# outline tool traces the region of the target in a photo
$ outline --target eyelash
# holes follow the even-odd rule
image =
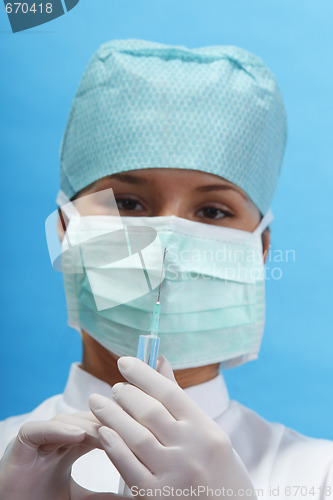
[[[134,210],[130,208],[122,208],[118,205],[122,202],[131,202],[135,204],[141,205],[142,208],[142,206],[137,200],[130,198],[116,198],[116,203],[118,207],[119,210],[130,211],[135,211],[135,208]]]
[[[232,213],[226,210],[212,206],[207,205],[198,210],[196,214],[197,216],[212,220],[216,220],[221,219],[227,217],[233,217]],[[116,198],[116,202],[119,210],[128,211],[138,211],[144,209],[144,208],[139,201],[131,198]],[[199,213],[204,211],[206,210],[213,210],[218,212],[223,215],[220,217],[211,217],[203,215],[199,215]],[[119,206],[123,203],[127,203],[128,202],[134,204],[135,208],[123,207]],[[138,204],[141,208],[137,208]]]
[[[219,212],[224,215],[221,217],[212,217],[204,216],[204,217],[212,220],[216,220],[221,219],[227,217],[232,217],[233,215],[229,212],[226,210],[212,206],[206,206],[202,208],[196,213],[202,212],[205,210],[213,210]]]

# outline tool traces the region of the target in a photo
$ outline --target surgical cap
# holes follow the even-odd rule
[[[263,214],[269,208],[277,183],[286,143],[286,115],[280,91],[273,75],[258,57],[245,50],[232,46],[214,46],[192,49],[139,40],[115,40],[102,45],[92,57],[82,77],[71,108],[61,148],[61,190],[58,200],[71,198],[82,189],[100,178],[116,173],[138,169],[161,168],[195,169],[220,176],[242,188]]]

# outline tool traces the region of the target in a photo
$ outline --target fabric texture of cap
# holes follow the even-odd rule
[[[232,46],[215,46],[192,49],[139,40],[114,40],[101,46],[91,59],[84,73],[73,101],[61,147],[61,193],[63,198],[70,198],[86,186],[103,177],[116,173],[139,169],[158,168],[171,168],[192,169],[218,175],[242,188],[263,214],[268,210],[276,187],[285,147],[287,127],[283,100],[275,78],[261,59],[245,50]]]

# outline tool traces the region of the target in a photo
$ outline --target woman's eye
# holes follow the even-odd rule
[[[211,219],[220,219],[226,217],[231,217],[230,213],[224,210],[214,207],[205,207],[201,209],[200,209],[197,213],[199,217],[203,217]]]
[[[119,199],[116,199],[117,206],[119,210],[128,211],[133,211],[142,210],[143,208],[141,204],[136,200],[132,199],[123,199],[117,198]]]

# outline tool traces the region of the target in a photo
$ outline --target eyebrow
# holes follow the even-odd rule
[[[211,185],[207,185],[196,187],[195,191],[203,193],[208,192],[226,190],[231,190],[237,193],[243,197],[246,201],[250,201],[247,195],[235,187],[223,184],[213,184]],[[125,173],[118,173],[108,177],[110,180],[114,179],[131,184],[141,185],[149,183],[149,179],[145,178],[141,178],[137,176]]]
[[[196,191],[201,192],[207,192],[225,190],[232,190],[240,195],[247,201],[249,201],[249,199],[247,195],[238,189],[232,186],[219,184],[212,184],[214,185],[209,185],[199,186],[196,190]]]

